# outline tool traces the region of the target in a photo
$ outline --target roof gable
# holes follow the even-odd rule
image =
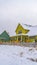
[[[32,28],[30,27],[34,27],[32,25],[22,24],[21,24],[24,29],[30,30]]]
[[[22,24],[21,23],[19,24],[18,25],[16,29],[17,31],[18,26],[20,25],[25,29],[30,31],[26,34],[29,36],[33,36],[37,35],[37,25],[33,26],[32,25]]]
[[[18,28],[19,26],[19,25],[24,29],[29,30],[29,27],[25,24],[20,24],[20,22],[17,26],[16,30],[15,29],[15,33]],[[31,26],[30,25],[30,27],[31,27]]]

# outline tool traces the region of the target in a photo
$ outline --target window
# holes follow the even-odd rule
[[[19,34],[23,33],[22,32],[21,29],[18,33]]]

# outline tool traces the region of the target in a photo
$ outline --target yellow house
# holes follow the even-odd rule
[[[37,41],[37,26],[34,26],[25,24],[21,24],[19,23],[15,31],[16,35],[12,36],[11,39],[12,42],[33,42]]]
[[[29,29],[26,28],[26,23],[25,25],[21,24],[18,24],[18,25],[15,31],[16,35],[11,37],[11,41],[14,42],[28,42],[28,37],[27,33],[29,32]],[[25,26],[25,27],[24,28],[24,26]]]

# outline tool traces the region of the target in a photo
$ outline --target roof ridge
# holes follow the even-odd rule
[[[29,24],[25,24],[21,23],[24,25],[31,27],[33,27],[33,26]]]
[[[23,25],[25,25],[31,27],[36,27],[37,25],[33,25],[27,24],[20,23]]]

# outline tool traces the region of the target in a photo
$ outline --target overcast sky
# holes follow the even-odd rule
[[[4,30],[8,30],[6,31],[11,35],[13,35],[15,30],[18,23],[22,23],[26,24],[37,25],[37,0],[0,0],[0,33],[4,31]]]

